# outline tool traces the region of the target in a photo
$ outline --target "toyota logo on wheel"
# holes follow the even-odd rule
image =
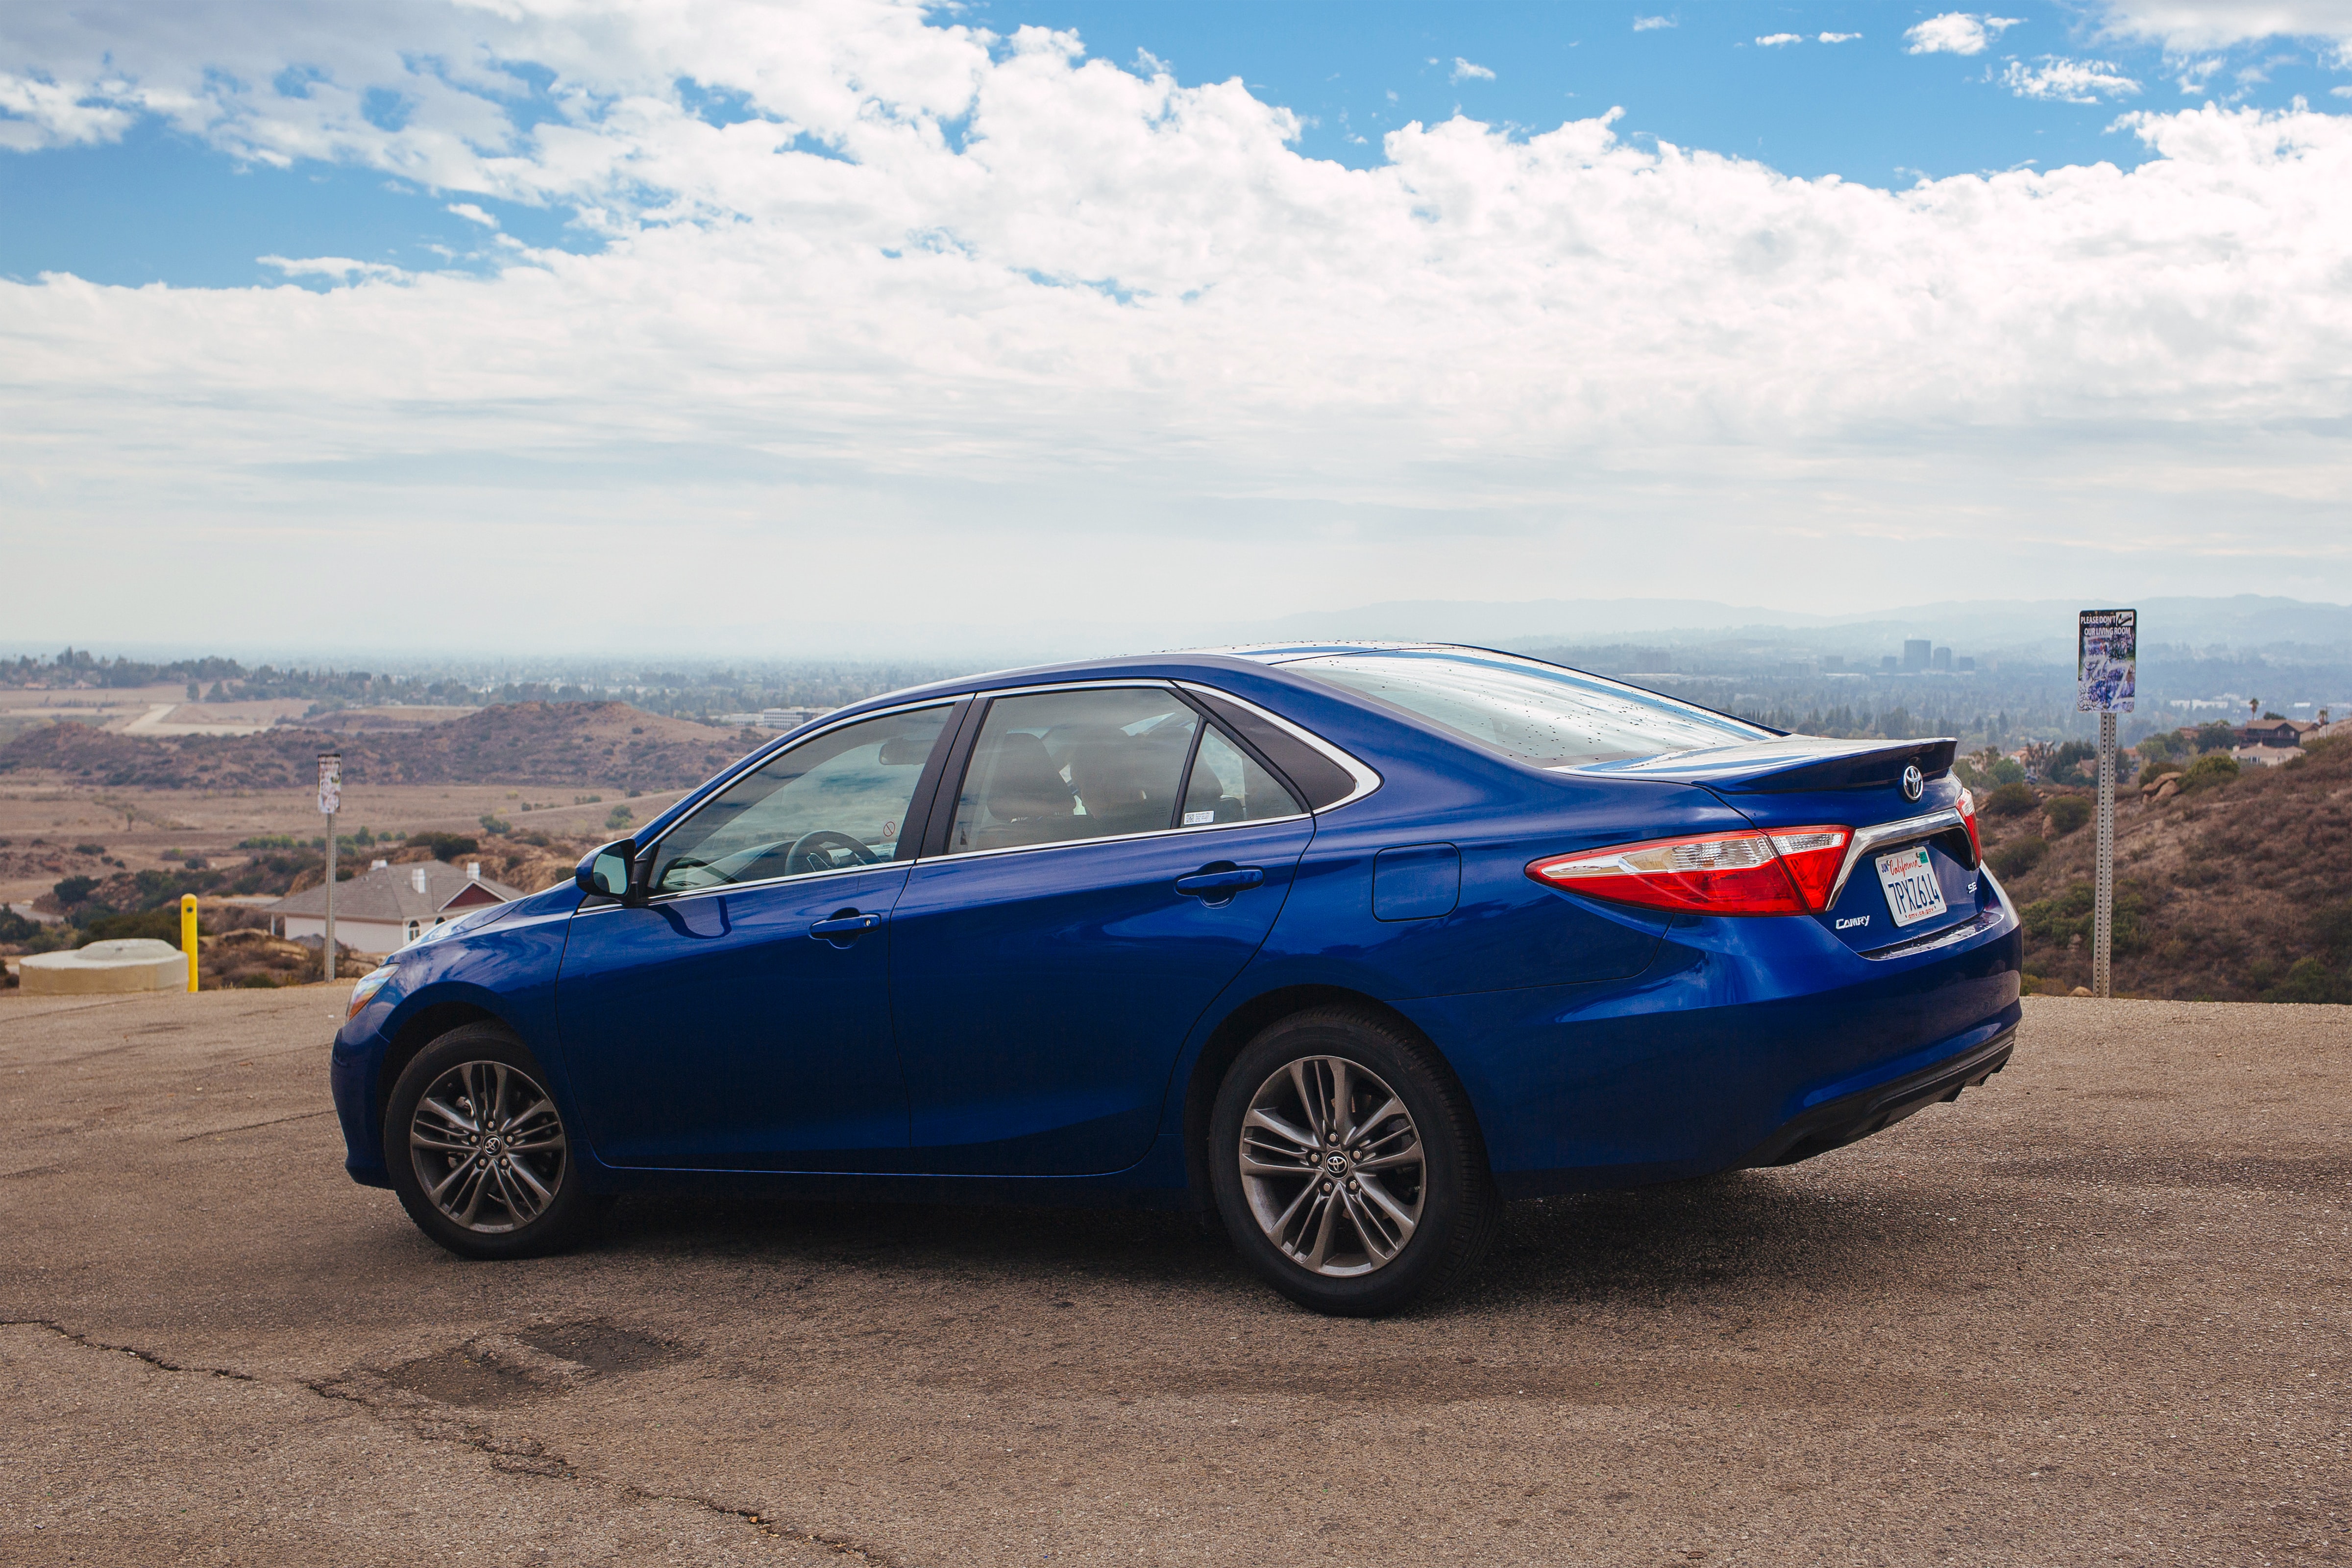
[[[1902,775],[1901,787],[1906,800],[1916,802],[1921,799],[1924,792],[1924,776],[1920,768],[1914,763],[1906,766]]]

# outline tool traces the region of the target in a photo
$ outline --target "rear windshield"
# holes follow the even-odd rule
[[[1284,668],[1378,700],[1517,760],[1546,767],[1573,766],[1772,739],[1770,731],[1604,679],[1529,659],[1451,648],[1320,656],[1286,663]]]

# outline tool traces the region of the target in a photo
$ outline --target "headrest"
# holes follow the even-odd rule
[[[1004,734],[996,742],[993,766],[988,776],[986,808],[998,821],[1070,816],[1073,810],[1071,793],[1038,737],[1017,731]]]

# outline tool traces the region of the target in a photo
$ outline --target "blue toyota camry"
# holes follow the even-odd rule
[[[1490,1241],[1505,1200],[1795,1162],[1866,1136],[2002,1068],[2020,1017],[2018,917],[1981,860],[1971,799],[1951,773],[1953,741],[1839,741],[1786,734],[1576,670],[1467,647],[1301,645],[1152,656],[977,677],[882,697],[828,715],[742,759],[635,835],[591,853],[571,884],[469,915],[410,945],[360,984],[332,1053],[331,1083],[355,1180],[393,1189],[427,1236],[465,1257],[510,1257],[558,1245],[621,1192],[689,1179],[748,1181],[805,1195],[1190,1205],[1214,1215],[1268,1284],[1322,1311],[1376,1314],[1461,1278]]]

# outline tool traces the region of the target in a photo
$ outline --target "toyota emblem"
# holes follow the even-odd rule
[[[1921,799],[1924,792],[1924,774],[1916,764],[1908,764],[1904,770],[1901,781],[1902,791],[1906,800],[1916,802]]]

